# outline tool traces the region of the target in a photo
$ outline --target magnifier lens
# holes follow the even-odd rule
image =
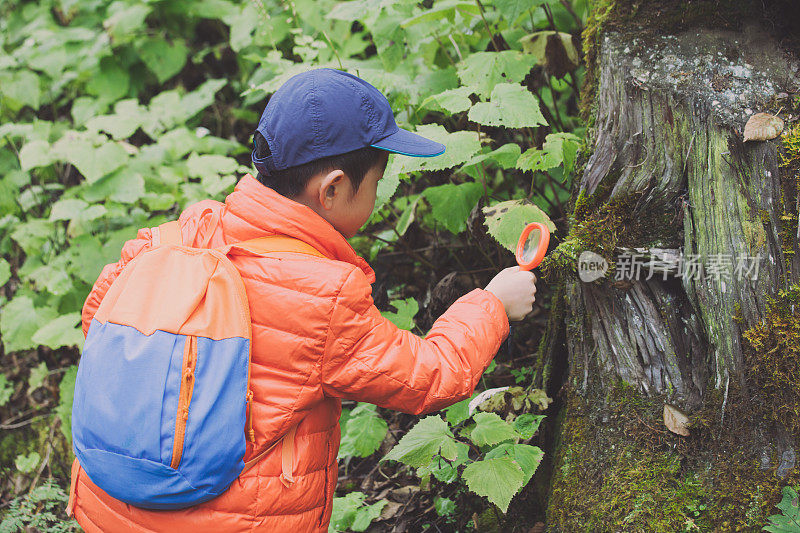
[[[531,262],[535,256],[538,249],[541,238],[541,231],[538,229],[533,229],[529,234],[524,244],[522,256],[524,262]]]

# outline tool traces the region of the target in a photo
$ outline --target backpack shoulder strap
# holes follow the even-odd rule
[[[282,235],[262,237],[228,245],[219,249],[224,253],[228,253],[232,251],[238,251],[260,256],[276,252],[288,252],[301,253],[321,257],[326,257],[323,253],[307,243],[299,239]]]
[[[152,232],[153,248],[171,244],[178,245],[182,245],[182,238],[178,221],[171,221],[152,228]]]

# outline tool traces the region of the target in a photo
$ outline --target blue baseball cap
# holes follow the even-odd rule
[[[259,159],[253,149],[252,160],[259,172],[265,175],[322,158],[341,154],[369,146],[400,154],[418,157],[431,157],[445,153],[444,145],[398,127],[386,97],[372,85],[354,75],[335,69],[321,68],[294,75],[272,95],[263,112],[256,130],[264,136],[271,152],[268,156]]]

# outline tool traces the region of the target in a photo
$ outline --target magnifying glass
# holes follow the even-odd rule
[[[538,266],[543,259],[548,248],[550,236],[550,231],[544,224],[537,222],[533,222],[528,224],[521,233],[516,250],[516,260],[521,270],[529,271]],[[510,325],[509,334],[505,342],[507,355],[512,358],[513,328]]]
[[[549,245],[550,233],[548,229],[544,224],[537,222],[527,224],[520,237],[516,250],[516,260],[521,270],[531,270],[539,265],[543,259]]]

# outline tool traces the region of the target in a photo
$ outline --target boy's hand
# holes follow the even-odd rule
[[[521,271],[518,266],[503,269],[490,281],[485,290],[491,292],[502,302],[510,321],[522,320],[532,309],[532,305],[535,300],[536,286],[535,288],[536,277],[531,271]]]

